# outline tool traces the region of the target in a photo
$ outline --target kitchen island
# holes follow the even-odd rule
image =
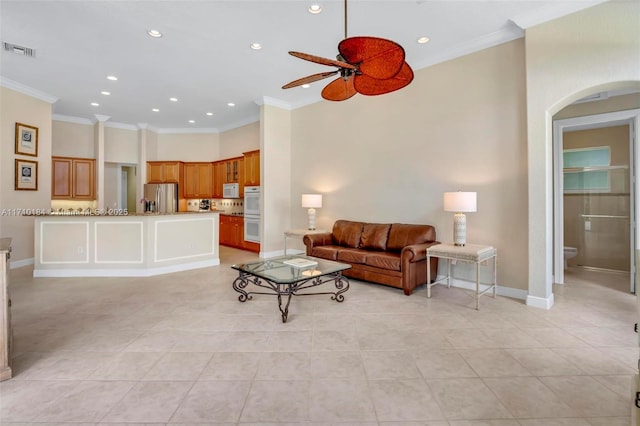
[[[158,213],[117,215],[69,214],[36,216],[34,234],[34,277],[150,276],[211,266],[219,265],[219,212]]]

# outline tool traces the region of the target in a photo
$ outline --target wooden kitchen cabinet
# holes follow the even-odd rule
[[[184,163],[183,168],[183,174],[182,189],[184,198],[212,198],[213,194],[213,163]]]
[[[244,248],[244,219],[240,216],[220,215],[219,230],[219,244],[242,249]]]
[[[244,186],[260,186],[260,151],[258,150],[243,153],[244,157]]]
[[[240,181],[243,174],[244,157],[237,157],[236,158],[226,159],[226,164],[225,183],[236,183]]]
[[[147,164],[147,183],[180,183],[180,179],[182,175],[183,163],[179,161],[174,161],[170,162],[164,161],[149,161]]]
[[[212,163],[213,171],[213,177],[212,182],[213,188],[212,190],[213,194],[213,198],[224,198],[223,193],[223,184],[225,183],[226,165],[226,161],[217,161]]]
[[[52,199],[95,200],[95,159],[67,157],[52,157]]]

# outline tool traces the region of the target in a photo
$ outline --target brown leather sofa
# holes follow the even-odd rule
[[[350,264],[351,268],[342,272],[344,276],[401,288],[406,295],[411,295],[416,287],[426,283],[427,270],[426,259],[426,251],[429,246],[437,244],[435,228],[429,225],[407,224],[394,223],[390,224],[368,223],[343,220],[337,220],[333,226],[332,233],[308,234],[303,237],[307,255]],[[437,258],[430,258],[431,277],[437,277]]]

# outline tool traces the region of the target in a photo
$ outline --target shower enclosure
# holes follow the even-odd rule
[[[562,215],[564,246],[577,248],[577,256],[566,260],[568,267],[592,268],[630,273],[632,268],[632,224],[634,200],[631,173],[633,169],[633,152],[630,140],[630,124],[612,122],[598,127],[588,126],[565,129],[562,134],[561,173],[559,177],[562,181]]]

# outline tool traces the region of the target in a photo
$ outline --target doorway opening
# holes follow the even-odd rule
[[[565,281],[565,273],[569,271],[582,276],[589,271],[622,274],[627,282],[626,289],[635,293],[635,262],[637,194],[635,176],[638,164],[635,134],[639,122],[640,110],[627,110],[558,120],[554,122],[554,282],[562,285]]]

